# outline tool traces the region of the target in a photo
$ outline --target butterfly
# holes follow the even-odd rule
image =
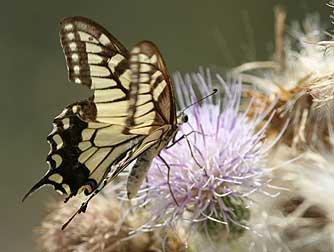
[[[66,202],[72,197],[82,192],[91,196],[82,206],[79,212],[84,212],[89,200],[101,190],[108,183],[116,178],[132,161],[136,160],[128,177],[127,186],[128,198],[134,197],[141,185],[154,158],[159,155],[160,151],[173,141],[180,125],[189,119],[183,112],[177,114],[172,82],[167,70],[166,65],[156,45],[148,41],[142,41],[135,45],[130,52],[112,35],[103,27],[90,19],[83,17],[68,17],[61,22],[60,39],[67,65],[69,81],[89,87],[93,92],[93,97],[69,105],[53,121],[53,129],[47,138],[50,145],[50,151],[47,157],[49,169],[45,175],[28,191],[23,200],[44,185],[52,185],[59,193],[67,195]]]

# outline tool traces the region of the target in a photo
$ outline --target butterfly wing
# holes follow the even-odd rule
[[[128,108],[128,97],[131,73],[128,64],[129,53],[122,44],[105,29],[100,25],[89,19],[82,17],[72,17],[64,19],[61,23],[60,37],[67,65],[69,79],[74,82],[88,86],[94,91],[94,96],[93,100],[96,106],[97,110],[96,120],[101,122],[125,125],[125,120]]]
[[[128,110],[128,100],[130,72],[128,68],[128,52],[116,39],[101,26],[86,18],[80,17],[72,17],[62,20],[60,34],[62,47],[63,47],[68,69],[69,79],[73,81],[90,87],[94,92],[94,96],[87,100],[70,105],[58,116],[53,121],[54,129],[47,138],[51,148],[47,158],[50,168],[44,177],[29,191],[25,197],[42,186],[48,184],[54,185],[55,189],[70,196],[75,195],[84,189],[87,195],[92,192],[101,182],[106,174],[114,164],[125,157],[127,152],[141,140],[141,136],[125,134],[125,126]]]
[[[111,179],[115,178],[130,162],[141,155],[146,151],[153,151],[156,156],[162,147],[167,144],[174,132],[176,125],[176,111],[172,83],[168,73],[167,68],[157,47],[152,42],[144,41],[139,43],[132,49],[130,57],[131,82],[130,87],[129,106],[127,122],[129,134],[144,135],[145,137],[138,145],[134,146],[125,158],[117,164],[117,168],[112,174]]]
[[[131,52],[130,62],[131,76],[129,103],[129,113],[127,121],[127,125],[133,129],[129,132],[143,135],[148,134],[154,130],[166,124],[176,125],[176,111],[172,83],[165,63],[157,47],[152,42],[144,41],[136,45]]]
[[[123,45],[102,26],[87,18],[81,17],[70,17],[65,19],[61,22],[60,39],[67,64],[69,79],[76,83],[85,85],[95,90],[119,88],[124,91],[129,88],[130,76],[130,72],[128,69],[128,59],[129,53]]]

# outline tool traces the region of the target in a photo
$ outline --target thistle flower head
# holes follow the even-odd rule
[[[269,148],[264,144],[265,132],[265,126],[259,129],[259,124],[267,114],[263,107],[258,108],[252,119],[247,116],[247,112],[239,113],[241,89],[241,84],[237,82],[230,84],[225,83],[219,75],[214,83],[209,74],[199,74],[187,75],[183,80],[179,74],[175,76],[176,87],[181,107],[196,100],[195,90],[199,91],[202,96],[206,95],[214,86],[223,91],[224,99],[217,96],[208,98],[200,104],[196,104],[187,111],[189,122],[182,125],[176,138],[186,136],[171,147],[162,151],[161,155],[168,165],[171,171],[160,158],[156,158],[149,172],[147,184],[142,188],[145,195],[146,202],[150,203],[154,219],[159,221],[164,225],[170,224],[180,219],[188,220],[192,223],[200,223],[206,232],[210,232],[210,227],[216,227],[223,223],[226,230],[239,232],[249,217],[248,207],[250,202],[249,198],[255,191],[261,191],[266,182],[265,175],[265,157]]]
[[[81,201],[76,199],[70,202],[64,207],[62,202],[54,203],[49,206],[50,213],[46,217],[37,231],[38,235],[38,242],[42,251],[54,252],[59,251],[118,251],[121,249],[135,249],[138,251],[145,251],[148,241],[145,234],[141,234],[140,238],[131,239],[126,242],[123,241],[128,235],[131,226],[136,224],[125,220],[125,214],[116,200],[112,199],[108,200],[102,196],[97,196],[89,210],[82,218],[74,219],[72,223],[63,231],[59,230],[63,224],[73,213],[77,208]]]
[[[185,245],[176,233],[169,230],[163,232],[157,229],[151,232],[143,233],[138,233],[132,236],[128,236],[131,231],[141,224],[146,215],[143,209],[139,210],[134,213],[130,213],[128,207],[115,199],[115,191],[107,189],[107,195],[97,195],[87,212],[80,218],[76,218],[65,230],[61,231],[60,228],[69,217],[75,212],[83,199],[73,199],[64,206],[62,201],[54,202],[49,206],[49,213],[38,228],[36,230],[36,238],[40,251],[53,252],[87,251],[94,252],[108,252],[131,251],[143,252],[154,251],[178,252],[185,251]]]
[[[275,58],[280,60],[265,62],[249,62],[235,69],[235,73],[242,73],[242,77],[245,82],[255,85],[259,88],[259,93],[272,96],[277,98],[276,109],[278,112],[272,122],[270,127],[273,132],[280,132],[282,124],[288,119],[290,120],[289,125],[281,140],[299,151],[307,149],[310,146],[317,149],[324,149],[333,146],[333,136],[331,124],[334,122],[333,112],[334,90],[334,79],[332,65],[334,58],[334,54],[329,51],[325,52],[325,46],[333,45],[322,41],[325,37],[320,25],[319,16],[313,15],[306,17],[304,22],[300,26],[296,21],[291,27],[288,34],[280,33],[281,36],[276,36],[276,49]],[[285,27],[280,18],[277,18],[278,27],[284,31]]]
[[[295,167],[290,167],[290,171],[294,176],[295,198],[299,199],[300,203],[296,206],[294,211],[288,216],[292,216],[294,224],[289,226],[290,230],[292,229],[294,235],[288,240],[287,244],[293,244],[306,251],[314,251],[314,247],[319,251],[332,251],[334,247],[334,215],[333,213],[334,203],[333,199],[334,195],[334,170],[332,152],[326,153],[319,153],[307,151],[299,162],[295,164]],[[312,243],[308,242],[312,239]]]
[[[248,237],[244,240],[249,244],[251,239],[254,243],[254,249],[250,251],[282,251],[286,252],[295,251],[305,251],[309,252],[314,251],[333,251],[334,245],[334,215],[332,210],[334,206],[333,198],[334,194],[333,186],[334,180],[333,160],[332,155],[310,151],[306,151],[303,155],[300,156],[292,162],[286,163],[281,169],[277,170],[277,175],[282,181],[285,188],[290,189],[273,200],[269,199],[262,199],[256,207],[257,212],[253,216],[251,225],[257,226],[256,231],[262,234],[261,240]],[[271,162],[282,164],[282,160],[290,159],[294,156],[292,150],[286,146],[281,144]]]

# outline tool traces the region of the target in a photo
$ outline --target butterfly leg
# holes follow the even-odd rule
[[[179,205],[172,190],[170,182],[170,167],[166,160],[159,154],[158,157],[159,155],[159,157],[165,165],[166,166],[168,170],[167,171],[167,183],[172,197],[177,206],[179,206]]]
[[[177,139],[175,139],[176,137],[176,135],[174,136],[172,142],[169,146],[165,147],[165,149],[168,149],[175,145],[177,143],[184,139],[188,136],[194,133],[201,133],[197,131],[192,131],[186,134],[183,134],[182,136]]]
[[[203,170],[206,176],[208,176],[208,175],[205,169],[195,157],[195,156],[193,152],[191,144],[188,138],[187,139],[187,135],[184,135],[188,145],[191,156],[195,162],[198,167]]]
[[[194,133],[203,134],[202,132],[196,131],[192,131],[186,134],[184,134],[179,138],[176,141],[175,139],[175,135],[174,137],[171,145],[168,146],[164,149],[167,149],[173,146],[178,142],[184,139],[186,139],[191,155],[197,166],[203,170],[204,170],[205,174],[207,175],[207,174],[206,170],[202,167],[198,160],[196,159],[189,140],[187,137],[190,135]]]
[[[149,180],[147,176],[146,176],[145,180],[146,184],[146,194],[144,200],[144,202],[146,202],[149,195]]]
[[[203,134],[202,132],[193,130],[192,131],[188,132],[190,133],[184,134],[180,137],[178,139],[174,139],[176,138],[176,134],[173,138],[172,143],[168,146],[164,148],[167,149],[168,149],[173,146],[177,143],[184,139],[190,135],[194,133],[195,133],[206,136],[211,136],[209,135]]]

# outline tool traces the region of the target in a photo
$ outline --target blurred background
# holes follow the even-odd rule
[[[46,211],[45,205],[51,197],[58,197],[50,187],[35,194],[22,205],[21,198],[27,191],[47,170],[45,159],[49,149],[46,137],[52,128],[51,121],[68,104],[88,96],[89,91],[82,87],[70,84],[67,80],[67,72],[58,36],[59,21],[64,17],[78,15],[89,17],[101,24],[129,48],[135,43],[144,39],[156,42],[161,50],[171,73],[175,71],[187,72],[196,70],[200,66],[214,66],[224,70],[250,60],[267,60],[273,53],[274,22],[273,9],[275,5],[280,4],[284,6],[288,14],[288,24],[293,20],[301,20],[309,13],[320,13],[323,25],[330,27],[330,8],[326,6],[327,1],[317,0],[254,0],[250,1],[236,0],[180,1],[176,0],[162,1],[151,0],[139,1],[122,0],[96,1],[7,1],[2,4],[0,12],[0,63],[1,67],[0,82],[2,95],[0,105],[2,117],[1,128],[1,174],[0,191],[1,195],[0,220],[0,251],[8,252],[21,251],[36,251],[34,240],[36,236],[33,231],[39,224]]]

